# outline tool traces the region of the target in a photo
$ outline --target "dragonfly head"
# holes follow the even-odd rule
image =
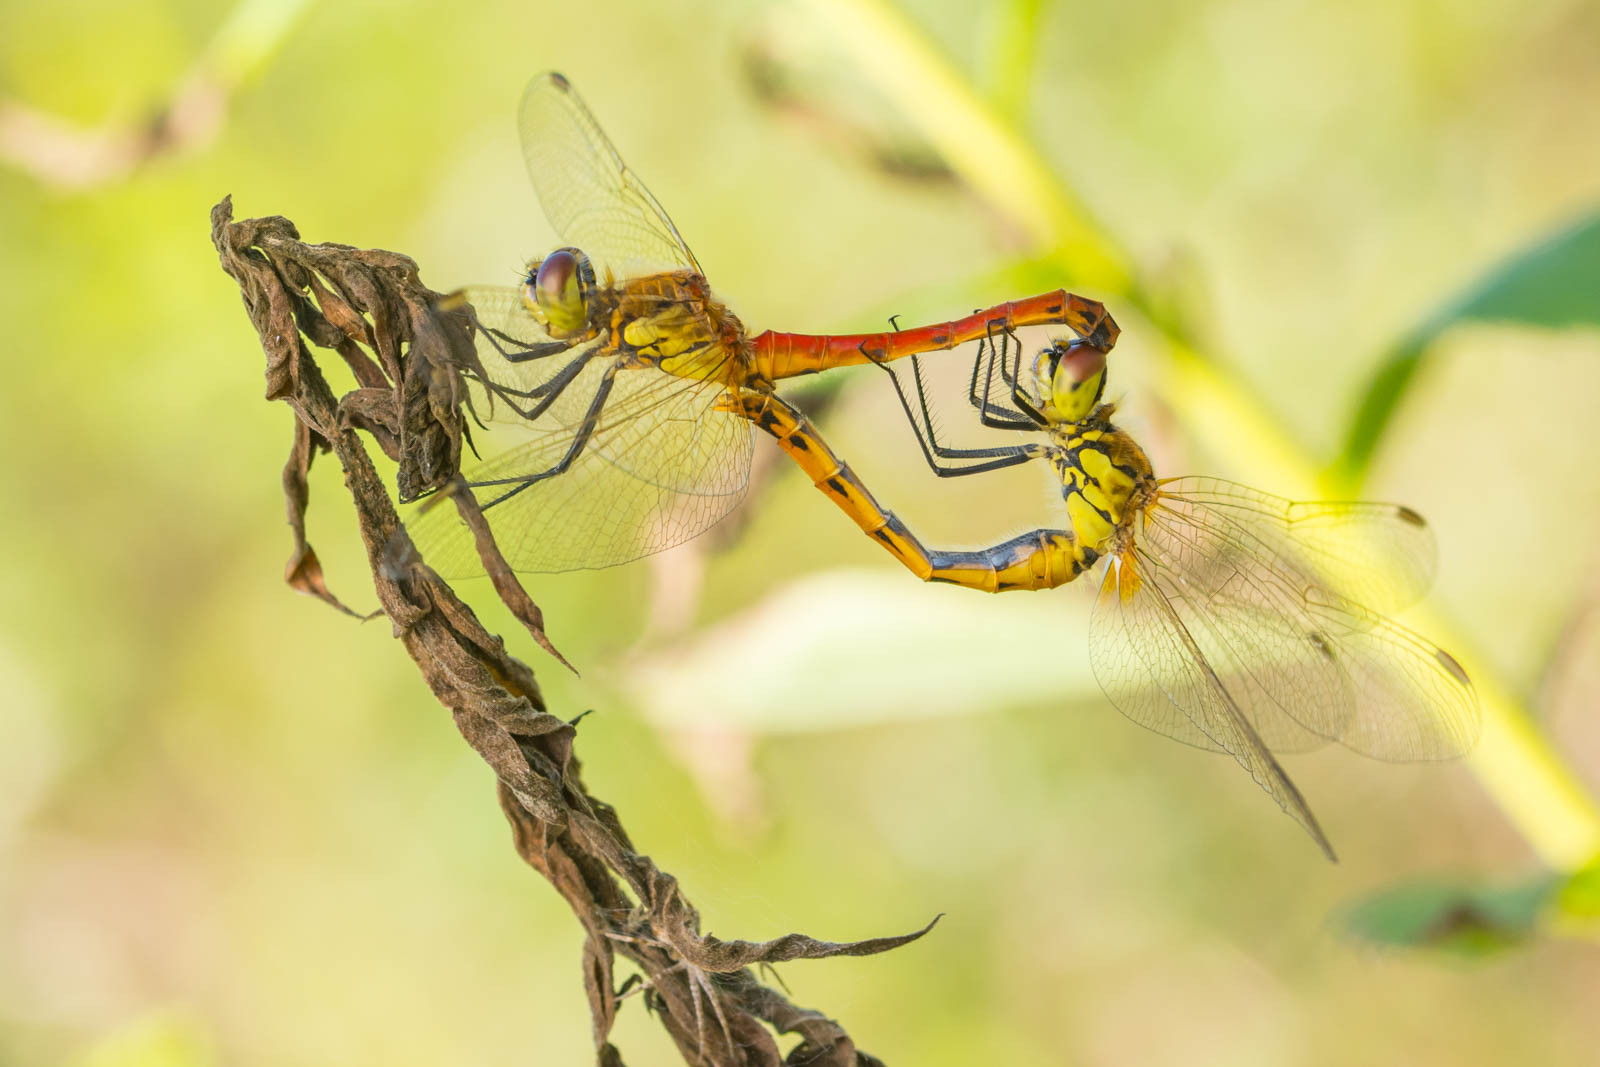
[[[529,267],[522,288],[524,302],[554,338],[562,339],[581,333],[587,327],[590,298],[596,284],[594,269],[588,257],[579,249],[567,247],[554,251]]]
[[[1081,340],[1055,342],[1040,351],[1034,361],[1033,372],[1036,391],[1041,400],[1044,414],[1053,422],[1078,422],[1089,416],[1099,401],[1105,387],[1106,355],[1103,349]]]

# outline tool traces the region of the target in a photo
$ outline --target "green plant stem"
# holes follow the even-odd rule
[[[809,0],[831,31],[830,35],[976,191],[1003,210],[1037,247],[1049,250],[1072,263],[1082,284],[1116,292],[1126,291],[1132,284],[1127,259],[1102,235],[1081,203],[1067,190],[1033,149],[975,93],[970,82],[932,49],[897,11],[874,0]]]
[[[988,11],[989,27],[983,63],[983,82],[993,109],[1011,123],[1025,122],[1031,80],[1035,69],[1037,26],[1044,9],[1043,0],[1000,0]]]
[[[1106,233],[1024,138],[983,100],[969,81],[897,10],[881,0],[809,0],[812,7],[868,78],[903,110],[966,183],[1021,228],[1075,285],[1132,309],[1149,320],[1165,344],[1153,346],[1170,401],[1187,430],[1208,450],[1235,457],[1247,479],[1293,496],[1321,496],[1340,489],[1335,472],[1325,471],[1245,389],[1162,317],[1135,280],[1128,255]],[[1565,870],[1580,868],[1600,852],[1600,810],[1530,718],[1519,700],[1453,626],[1436,612],[1418,610],[1409,617],[1453,650],[1474,679],[1483,707],[1484,732],[1467,764],[1513,825],[1547,864]]]

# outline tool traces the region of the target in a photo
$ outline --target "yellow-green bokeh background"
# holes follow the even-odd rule
[[[513,112],[530,74],[565,71],[677,221],[722,295],[757,328],[871,329],[891,310],[919,320],[1015,293],[951,289],[1019,255],[981,203],[944,187],[900,183],[760,108],[741,75],[740,44],[759,31],[803,40],[808,7],[628,3],[311,4],[239,92],[216,140],[99,187],[66,190],[0,166],[0,442],[0,1064],[581,1064],[591,1057],[576,924],[553,892],[514,858],[486,768],[462,743],[381,621],[359,625],[282,586],[289,541],[277,476],[290,442],[290,412],[263,402],[260,348],[207,239],[207,209],[231,192],[239,215],[287,214],[307,237],[410,253],[434,288],[506,279],[552,240],[522,175]],[[1289,764],[1345,858],[1333,868],[1233,765],[1136,730],[1089,690],[1072,699],[1027,696],[1017,681],[1083,676],[1084,590],[1039,594],[1068,621],[1045,641],[1020,628],[961,673],[994,682],[993,699],[894,699],[973,646],[932,629],[841,671],[821,654],[774,665],[784,690],[663,716],[623,662],[643,627],[649,567],[529,580],[579,681],[527,646],[483,588],[467,590],[536,667],[558,714],[597,708],[578,738],[590,782],[723,937],[880,936],[947,915],[924,942],[880,958],[790,964],[782,971],[797,1000],[838,1017],[865,1047],[892,1063],[1254,1064],[1593,1062],[1600,970],[1589,944],[1548,941],[1469,965],[1351,945],[1330,918],[1344,902],[1414,876],[1444,872],[1510,879],[1535,869],[1535,855],[1465,768],[1391,768],[1331,752]],[[1185,260],[1206,291],[1210,340],[1241,381],[1315,456],[1330,456],[1383,348],[1497,260],[1595,203],[1600,173],[1600,12],[1582,0],[1312,4],[1045,4],[1022,129],[1141,265]],[[1600,507],[1600,338],[1475,328],[1446,335],[1379,455],[1368,491],[1412,503],[1436,524],[1442,566],[1433,602],[1548,727],[1561,754],[1594,784],[1597,636],[1566,623],[1595,588]],[[74,122],[137,117],[182,77],[230,9],[192,2],[0,6],[0,92]],[[888,503],[936,542],[998,538],[1043,517],[1043,490],[1025,478],[962,486],[926,477],[885,385],[868,369],[823,428]],[[700,625],[737,624],[799,577],[850,566],[889,603],[902,573],[791,471],[782,473],[742,542],[711,563]],[[312,535],[336,590],[362,608],[372,601],[337,471],[313,470]],[[964,71],[985,71],[998,21],[961,3],[917,2],[903,10]],[[1163,433],[1146,337],[1131,320],[1118,357],[1138,425]],[[634,1066],[676,1062],[666,1039],[631,1001],[615,1037]],[[870,596],[838,607],[858,653],[874,616]],[[1193,454],[1171,428],[1170,454],[1227,475],[1228,458]],[[727,773],[706,785],[678,754],[686,748]],[[974,597],[971,612],[1004,628],[1009,608]],[[878,711],[856,716],[840,691],[871,693]]]

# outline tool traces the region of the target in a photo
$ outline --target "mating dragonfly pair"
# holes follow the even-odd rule
[[[1139,445],[1111,422],[1113,406],[1101,401],[1117,327],[1101,304],[1063,291],[999,305],[947,323],[883,333],[821,336],[766,332],[754,336],[712,294],[697,261],[665,212],[625,164],[564,77],[549,73],[534,80],[522,100],[519,131],[530,176],[551,225],[571,244],[532,263],[520,288],[473,288],[459,294],[477,319],[483,415],[513,444],[463,473],[514,570],[557,571],[614,565],[681,543],[710,527],[736,506],[748,478],[754,427],[770,435],[834,503],[919,578],[989,591],[1054,588],[1104,563],[1090,639],[1093,670],[1111,702],[1136,722],[1192,745],[1229,753],[1332,856],[1325,834],[1273,754],[1335,742],[1381,760],[1426,760],[1459,756],[1476,741],[1479,711],[1469,679],[1452,656],[1384,616],[1415,601],[1432,581],[1433,542],[1423,519],[1408,508],[1385,504],[1294,502],[1213,478],[1157,479]],[[777,395],[773,383],[799,375],[867,363],[887,369],[931,467],[942,476],[967,476],[1028,462],[1044,462],[1060,484],[1069,522],[978,550],[930,550],[879,502],[800,411]],[[920,355],[976,345],[968,397],[981,425],[1018,434],[1022,443],[990,448],[951,448],[934,433]],[[406,519],[422,556],[447,577],[482,573],[473,535],[451,508],[429,499]],[[1071,334],[1026,359],[1014,331],[1025,326],[1062,326]],[[911,357],[909,389],[888,364]]]

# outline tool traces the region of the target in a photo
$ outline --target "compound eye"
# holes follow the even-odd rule
[[[1103,389],[1107,355],[1100,349],[1081,343],[1074,343],[1059,347],[1051,388],[1053,404],[1063,418],[1074,421],[1087,417],[1097,402]]]
[[[541,262],[537,270],[534,283],[538,290],[541,302],[547,299],[560,300],[577,273],[578,266],[576,257],[570,252],[563,250],[552,253]]]
[[[524,294],[554,337],[565,337],[581,331],[587,325],[587,294],[585,284],[586,277],[583,260],[573,250],[563,249],[547,255],[531,273],[524,287]]]
[[[1094,377],[1104,371],[1106,364],[1106,354],[1099,349],[1083,345],[1072,345],[1060,359],[1057,369],[1057,374],[1063,375],[1072,383],[1079,385],[1090,382]]]

